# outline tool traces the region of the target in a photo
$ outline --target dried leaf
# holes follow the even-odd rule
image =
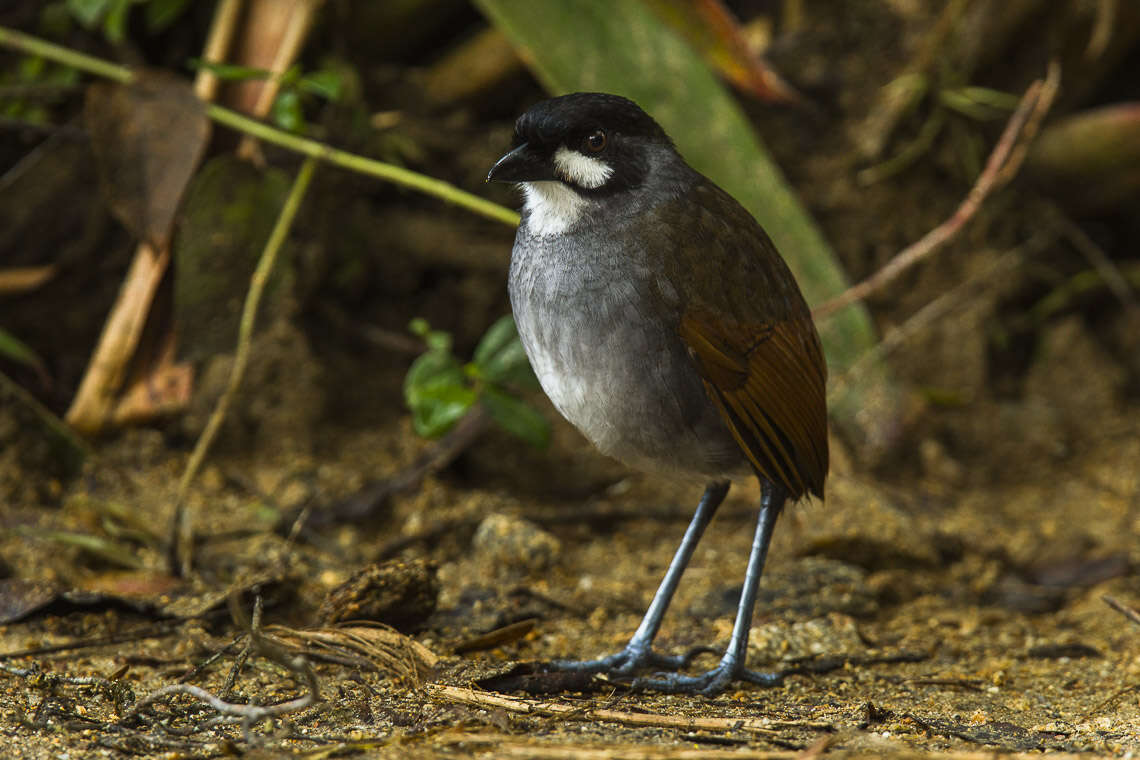
[[[113,213],[135,236],[148,242],[158,251],[166,247],[182,195],[198,164],[209,138],[210,126],[202,104],[186,81],[167,73],[142,71],[130,85],[98,83],[88,88],[84,114],[106,199]]]

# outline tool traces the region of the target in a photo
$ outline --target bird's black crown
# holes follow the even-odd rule
[[[582,92],[557,97],[538,103],[517,119],[514,140],[515,147],[524,143],[535,145],[575,144],[585,135],[598,128],[628,137],[641,138],[670,145],[671,141],[657,122],[631,100],[613,94]]]

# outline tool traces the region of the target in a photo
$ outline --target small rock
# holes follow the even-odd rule
[[[473,539],[473,548],[489,562],[536,571],[549,567],[560,552],[561,546],[558,539],[537,525],[524,519],[499,513],[488,515],[479,525]]]

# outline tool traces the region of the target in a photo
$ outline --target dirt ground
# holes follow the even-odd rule
[[[63,752],[212,755],[237,745],[312,756],[659,757],[790,757],[812,748],[840,756],[919,756],[948,751],[1059,751],[1125,756],[1140,749],[1140,626],[1105,604],[1108,596],[1134,606],[1140,595],[1135,536],[1140,527],[1140,433],[1134,417],[1064,461],[1023,470],[1000,485],[972,487],[947,476],[883,483],[839,461],[824,504],[797,505],[783,517],[762,589],[749,655],[752,667],[800,669],[777,688],[739,687],[716,699],[638,694],[604,682],[588,693],[526,694],[485,690],[475,683],[510,670],[512,663],[616,652],[635,627],[679,536],[700,488],[629,475],[589,450],[573,430],[559,426],[552,451],[539,455],[493,432],[445,476],[433,477],[368,524],[338,526],[292,542],[267,530],[268,512],[346,493],[374,472],[409,464],[418,449],[402,420],[375,430],[329,430],[318,455],[263,457],[233,450],[210,465],[193,500],[204,535],[197,560],[205,572],[196,589],[163,590],[162,554],[143,546],[140,569],[126,569],[77,547],[51,550],[44,531],[91,529],[114,504],[128,504],[140,532],[165,524],[183,454],[171,454],[157,433],[137,430],[108,445],[94,470],[66,488],[60,509],[10,509],[0,555],[20,576],[91,591],[87,598],[54,597],[42,611],[0,628],[0,651],[34,653],[2,660],[5,667],[36,667],[42,675],[3,678],[3,731],[16,757],[54,757]],[[311,657],[323,702],[252,729],[253,742],[243,745],[238,726],[203,728],[208,713],[186,696],[155,708],[152,718],[173,724],[161,731],[151,722],[120,727],[117,689],[140,697],[193,673],[188,682],[221,695],[238,649],[225,649],[242,631],[224,602],[230,588],[241,620],[256,587],[265,599],[264,624],[322,631],[320,607],[327,591],[407,536],[403,562],[429,561],[438,571],[438,608],[412,636],[439,660],[419,675],[398,660]],[[757,487],[745,483],[732,492],[688,572],[658,642],[665,652],[726,642],[750,541]],[[230,688],[228,701],[274,704],[306,693],[296,674],[254,652]],[[111,679],[96,685],[49,681],[53,675]],[[491,485],[521,470],[532,472],[516,486]]]
[[[1081,290],[1071,284],[1091,267],[1056,219],[1070,218],[1103,246],[1112,265],[1134,274],[1139,230],[1127,204],[1084,216],[1024,181],[996,195],[952,245],[868,302],[900,392],[890,409],[870,409],[876,444],[837,428],[826,500],[789,507],[778,525],[751,634],[749,666],[788,672],[776,688],[737,685],[717,698],[634,693],[618,680],[552,684],[527,677],[527,663],[616,652],[635,629],[700,495],[701,484],[667,482],[626,470],[596,453],[537,393],[529,398],[554,424],[550,448],[539,452],[495,429],[482,430],[454,461],[421,479],[403,478],[436,449],[414,434],[400,392],[411,354],[370,342],[365,324],[399,335],[413,315],[452,332],[462,355],[506,308],[505,279],[511,231],[324,169],[299,222],[298,304],[264,322],[240,397],[187,502],[197,531],[193,580],[173,578],[167,549],[177,482],[229,369],[227,355],[200,360],[192,408],[176,418],[105,435],[77,474],[60,463],[53,440],[12,396],[0,394],[0,730],[7,757],[360,757],[707,758],[1140,756],[1140,311],[1117,300],[1103,284]],[[753,121],[856,281],[948,217],[969,189],[971,149],[991,144],[1001,126],[954,119],[916,164],[883,182],[862,186],[853,152],[882,86],[906,66],[932,30],[935,10],[900,0],[877,7],[854,3],[796,32],[769,57],[823,108],[811,113],[750,104]],[[90,224],[71,257],[109,250],[97,271],[72,265],[40,296],[6,302],[3,325],[53,357],[58,383],[36,395],[57,412],[65,406],[128,259],[130,240],[84,202],[68,209],[45,237]],[[656,643],[666,653],[726,644],[751,540],[759,487],[743,481],[732,489],[686,575]],[[510,104],[457,107],[454,120],[418,112],[397,70],[370,79],[372,101],[408,109],[395,138],[419,145],[422,169],[483,193],[478,180],[509,139],[510,117],[542,93],[521,69],[502,90]],[[1017,92],[1042,71],[1040,46],[1012,33],[973,63],[980,84]],[[1096,85],[1071,80],[1059,110],[1133,95],[1134,83],[1103,72]],[[81,149],[71,145],[57,193],[95,184]],[[360,489],[385,495],[366,516],[346,510]],[[205,705],[207,695],[224,711],[269,708],[248,726]],[[915,114],[900,129],[913,137],[924,122]],[[509,189],[490,189],[500,203],[516,203]],[[357,261],[344,253],[361,240],[366,253]],[[914,319],[937,300],[937,317]]]

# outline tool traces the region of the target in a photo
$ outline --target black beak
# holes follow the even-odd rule
[[[520,182],[554,180],[558,179],[553,172],[552,162],[541,152],[531,147],[528,143],[524,143],[500,158],[490,170],[486,178],[486,182]]]

